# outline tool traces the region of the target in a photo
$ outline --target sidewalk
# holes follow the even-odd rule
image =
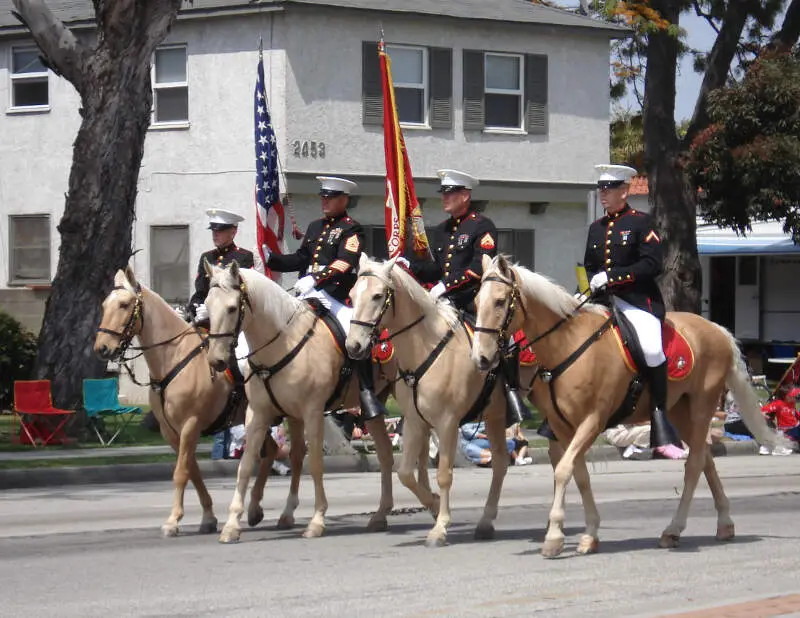
[[[0,490],[9,489],[73,485],[134,482],[167,481],[172,478],[174,464],[170,462],[146,464],[118,464],[98,466],[70,466],[34,469],[20,469],[0,470]],[[117,457],[173,453],[168,445],[153,446],[49,451],[44,449],[0,454],[0,461],[56,459],[72,459],[92,457]],[[343,455],[329,455],[325,457],[325,473],[379,472],[378,458],[374,454],[356,453]],[[236,478],[239,460],[201,460],[199,466],[204,478]],[[758,445],[754,442],[727,442],[714,445],[712,452],[715,457],[726,456],[758,455]],[[594,445],[587,454],[587,462],[597,462],[621,460],[620,450],[610,445]],[[549,465],[547,447],[535,447],[528,450],[534,464]],[[455,468],[470,468],[475,467],[462,457],[456,457]],[[201,453],[210,452],[211,444],[203,443],[197,448]],[[531,430],[525,430],[524,435],[531,441],[538,436]],[[395,471],[400,459],[395,453]],[[306,461],[303,473],[308,474]],[[632,467],[638,462],[631,462]]]

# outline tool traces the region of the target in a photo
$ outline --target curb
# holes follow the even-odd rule
[[[95,466],[0,470],[0,490],[120,483],[134,483],[172,480],[173,463],[151,464],[119,464]],[[377,456],[373,454],[325,455],[324,474],[372,472],[380,471]],[[203,478],[236,478],[239,460],[202,460],[199,465]],[[712,447],[712,455],[716,457],[758,455],[758,445],[754,442],[715,443]],[[620,450],[610,445],[599,445],[591,448],[587,454],[587,462],[616,460],[621,460]],[[543,447],[534,447],[529,452],[536,465],[549,465],[548,449]],[[474,466],[461,457],[456,457],[454,468],[470,468]],[[302,474],[308,475],[307,461]],[[400,458],[395,456],[395,472]]]

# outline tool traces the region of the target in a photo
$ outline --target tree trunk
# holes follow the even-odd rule
[[[660,232],[665,258],[660,285],[667,309],[700,313],[701,272],[696,243],[696,202],[685,178],[680,160],[680,145],[674,122],[676,75],[679,40],[664,31],[649,35],[643,116],[645,161],[653,214]],[[653,8],[672,24],[678,24],[682,4],[677,0],[659,0],[652,2]]]
[[[20,18],[29,28],[50,67],[70,81],[80,93],[82,122],[75,141],[64,215],[58,227],[61,237],[58,266],[46,306],[35,372],[38,377],[51,379],[55,405],[75,409],[82,403],[82,379],[102,376],[106,365],[93,355],[95,333],[100,320],[102,301],[111,288],[115,271],[126,266],[131,255],[131,236],[139,171],[152,107],[150,72],[151,56],[176,19],[181,0],[94,0],[97,26],[97,47],[88,50],[52,13],[43,0],[14,0]]]

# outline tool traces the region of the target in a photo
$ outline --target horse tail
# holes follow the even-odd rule
[[[731,391],[736,402],[739,406],[741,416],[745,424],[759,444],[771,446],[788,446],[788,440],[781,434],[769,427],[762,413],[757,394],[751,383],[744,357],[734,336],[725,328],[716,324],[727,340],[732,354],[731,365],[726,376],[726,385]]]

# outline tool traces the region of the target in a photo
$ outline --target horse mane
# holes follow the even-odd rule
[[[307,305],[297,298],[286,292],[280,285],[256,270],[247,268],[240,268],[239,273],[247,288],[247,293],[253,308],[264,313],[274,316],[276,323],[285,324],[289,322],[292,317],[297,311],[305,309]],[[226,268],[223,272],[228,276],[215,275],[215,279],[224,289],[232,290],[234,285],[239,282],[234,282],[230,276],[229,272]]]
[[[559,284],[550,278],[546,276],[530,270],[516,263],[511,266],[517,273],[522,291],[535,298],[559,317],[569,317],[578,309],[581,301]],[[605,308],[594,303],[586,303],[580,309],[600,314],[605,314]],[[499,274],[498,258],[494,258],[491,268]]]
[[[396,266],[391,269],[392,284],[396,287],[402,287],[419,307],[426,318],[441,316],[451,328],[458,324],[458,313],[450,304],[441,300],[434,299],[426,289],[407,271],[401,267]],[[387,263],[369,259],[362,270],[379,270]]]

